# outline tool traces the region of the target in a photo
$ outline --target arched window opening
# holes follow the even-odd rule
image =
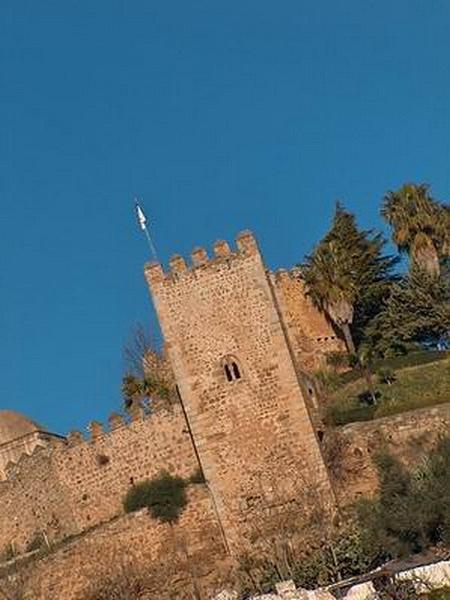
[[[238,380],[242,379],[242,371],[238,361],[235,357],[230,356],[226,357],[222,361],[222,365],[225,375],[227,382],[231,383]]]

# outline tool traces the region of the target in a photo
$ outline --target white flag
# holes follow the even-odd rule
[[[136,212],[139,224],[142,230],[146,231],[146,226],[147,220],[145,215],[142,209],[138,203],[136,201]]]

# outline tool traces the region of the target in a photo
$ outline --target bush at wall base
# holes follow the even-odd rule
[[[128,492],[124,499],[123,503],[125,512],[129,513],[139,510],[143,508],[147,508],[153,517],[163,522],[171,523],[176,521],[187,504],[186,489],[186,483],[182,478],[173,476],[168,473],[163,471],[154,478],[150,480],[145,480],[133,486]]]

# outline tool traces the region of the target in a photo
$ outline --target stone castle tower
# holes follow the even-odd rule
[[[307,386],[302,383],[302,348],[306,356],[339,348],[340,344],[326,319],[308,304],[296,275],[285,272],[274,275],[267,271],[256,241],[251,232],[242,232],[237,239],[237,249],[233,252],[225,241],[214,244],[214,259],[209,259],[205,250],[200,247],[192,252],[192,267],[188,267],[182,257],[174,256],[170,261],[170,272],[165,273],[159,263],[149,263],[144,269],[160,323],[167,350],[198,458],[211,491],[222,526],[232,549],[256,519],[300,502],[308,487],[312,486],[331,502],[332,493],[310,412]]]

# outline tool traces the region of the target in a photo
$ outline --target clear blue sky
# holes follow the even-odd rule
[[[445,0],[280,0],[199,1],[33,0],[2,0],[0,7],[0,344],[0,407],[20,410],[60,433],[85,426],[90,419],[103,419],[121,404],[122,347],[134,322],[141,321],[154,331],[155,323],[142,271],[148,255],[145,242],[135,224],[131,208],[134,195],[142,196],[163,261],[176,251],[187,255],[195,244],[209,245],[217,238],[232,239],[239,230],[250,227],[258,234],[269,267],[289,266],[298,261],[326,231],[336,198],[343,200],[365,226],[382,227],[377,211],[383,193],[407,180],[430,181],[437,197],[444,200],[450,193],[450,3]]]

